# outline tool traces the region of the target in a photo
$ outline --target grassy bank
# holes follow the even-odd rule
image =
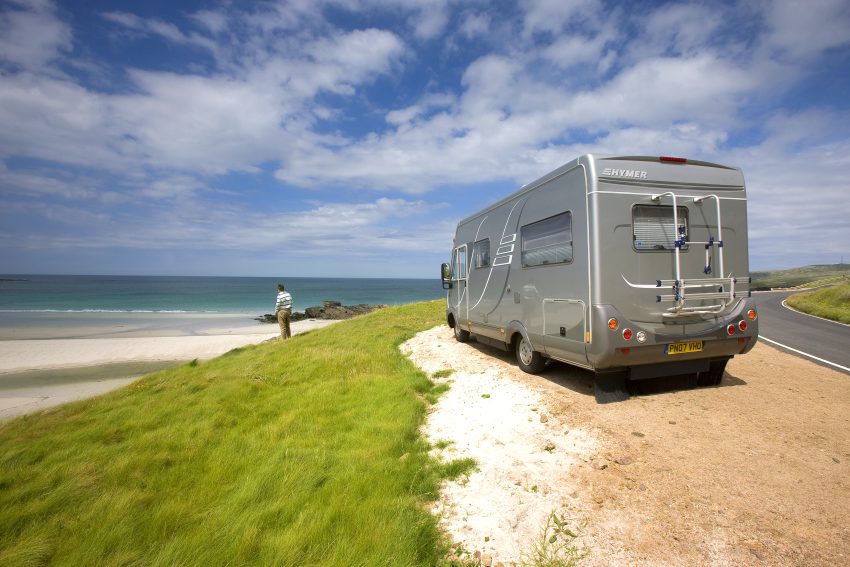
[[[775,288],[786,288],[802,286],[813,287],[839,281],[843,278],[850,277],[850,264],[832,264],[828,265],[813,265],[790,269],[769,271],[751,272],[752,281],[751,290],[769,290]]]
[[[417,431],[434,385],[398,352],[397,345],[411,335],[442,321],[442,302],[430,302],[387,309],[284,341],[237,349],[218,359],[156,373],[114,393],[0,425],[0,565],[76,564],[213,565],[438,565],[443,552],[435,520],[422,504],[435,497],[439,478],[463,469],[432,461]]]
[[[793,308],[803,312],[840,322],[850,325],[850,283],[845,283],[840,285],[824,288],[812,292],[796,294],[787,298],[787,303]]]

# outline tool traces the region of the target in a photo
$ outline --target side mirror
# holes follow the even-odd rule
[[[441,266],[441,277],[443,289],[449,289],[452,287],[451,278],[451,269],[448,263],[443,263]]]

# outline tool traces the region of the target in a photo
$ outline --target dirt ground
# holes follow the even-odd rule
[[[442,445],[445,458],[474,457],[479,471],[445,486],[440,504],[434,508],[443,526],[470,557],[477,552],[494,565],[527,560],[531,546],[540,539],[546,518],[554,511],[579,534],[573,544],[589,553],[581,565],[850,565],[850,377],[759,343],[749,354],[731,360],[720,386],[687,390],[686,383],[669,380],[643,384],[641,393],[622,403],[596,405],[590,372],[555,363],[538,377],[520,372],[511,355],[477,343],[459,344],[445,325],[418,335],[401,347],[429,375],[440,370],[455,370],[448,378],[435,378],[452,384],[430,414],[425,433]]]

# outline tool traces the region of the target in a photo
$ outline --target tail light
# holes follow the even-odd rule
[[[630,340],[632,337],[632,330],[629,328],[625,328],[622,333],[623,338],[626,340]]]
[[[610,318],[608,321],[608,326],[610,330],[615,331],[617,330],[619,326],[619,321],[615,318]]]
[[[747,324],[745,320],[741,320],[738,324],[738,329],[742,332],[744,332],[746,330],[747,326]]]
[[[730,336],[735,334],[736,330],[736,328],[734,324],[730,324],[727,328],[727,334],[730,335]]]
[[[679,163],[680,163],[684,164],[688,162],[686,158],[666,156],[662,156],[658,159],[662,162]]]
[[[755,309],[752,309],[748,310],[747,315],[748,319],[752,321],[756,320],[757,316],[757,312]]]

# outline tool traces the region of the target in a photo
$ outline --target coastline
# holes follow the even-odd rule
[[[41,313],[11,314],[7,312],[0,315],[0,421],[64,403],[99,395],[126,385],[147,374],[196,359],[208,360],[236,348],[279,337],[278,325],[253,322],[249,314],[219,313]],[[304,320],[291,324],[294,335],[337,322],[332,320]]]

